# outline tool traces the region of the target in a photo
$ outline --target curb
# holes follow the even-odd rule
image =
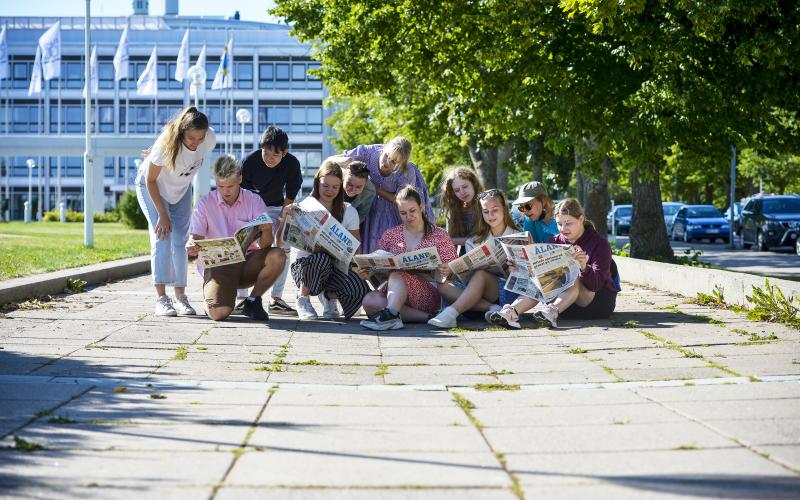
[[[12,279],[0,282],[0,304],[20,302],[32,298],[47,295],[53,295],[64,292],[68,279],[79,279],[85,281],[90,285],[126,278],[150,272],[150,256],[140,256],[74,268],[53,272]]]
[[[711,295],[716,286],[722,287],[725,300],[728,304],[747,304],[746,295],[752,294],[752,286],[764,287],[765,279],[769,279],[770,284],[779,288],[787,296],[800,296],[800,282],[730,271],[695,267],[617,256],[612,258],[617,264],[621,279],[626,282],[680,294],[689,297],[694,297],[700,292]]]

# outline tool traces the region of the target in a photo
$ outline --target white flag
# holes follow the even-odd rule
[[[60,78],[61,68],[61,38],[60,21],[58,21],[40,37],[39,42],[41,49],[41,61],[43,78],[48,81],[54,78]]]
[[[145,69],[139,77],[137,83],[137,95],[144,96],[156,96],[158,91],[157,64],[157,47],[154,47]]]
[[[7,39],[6,34],[6,29],[4,26],[0,32],[0,79],[8,78],[11,76],[10,69],[8,53]]]
[[[96,96],[98,92],[99,88],[98,61],[96,50],[96,46],[93,46],[91,54],[90,62],[91,78],[91,90],[92,96]],[[87,87],[88,86],[84,85],[83,93],[83,97],[87,99]]]
[[[128,43],[128,27],[126,26],[123,31],[116,51],[113,59],[113,63],[115,71],[115,82],[125,78],[129,78],[129,66]]]
[[[216,73],[212,86],[212,90],[219,90],[233,87],[232,82],[232,46],[233,40],[231,39],[225,47],[222,55],[220,59],[220,64]]]
[[[206,45],[204,44],[199,55],[195,65],[202,67],[204,69],[206,69]],[[196,95],[196,89],[195,85],[190,85],[190,96],[193,97]],[[205,82],[200,86],[201,94],[204,94],[205,88]]]
[[[42,78],[41,55],[41,47],[37,45],[36,53],[29,87],[28,94],[30,96],[35,94],[37,95],[41,93],[42,89]]]
[[[175,75],[174,79],[182,83],[186,77],[186,74],[189,67],[190,58],[189,55],[189,29],[187,29],[182,40],[181,46],[178,53]]]

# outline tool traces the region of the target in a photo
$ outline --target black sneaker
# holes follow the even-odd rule
[[[392,314],[388,308],[384,308],[371,318],[360,322],[361,326],[369,329],[382,331],[392,329],[402,329],[404,326],[399,314]]]
[[[234,308],[233,313],[236,314],[243,314],[244,309],[244,305],[246,301],[246,299],[242,299]]]
[[[263,321],[268,321],[269,319],[268,313],[264,310],[261,297],[255,297],[254,300],[245,299],[243,307],[243,314],[251,319]]]
[[[297,316],[298,314],[297,310],[288,305],[283,299],[272,300],[269,306],[269,311],[274,314],[290,316]]]

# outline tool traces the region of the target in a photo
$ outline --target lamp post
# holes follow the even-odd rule
[[[200,90],[200,86],[205,84],[207,76],[205,69],[201,66],[197,65],[194,65],[187,70],[187,74],[190,80],[191,84],[194,88],[195,93],[194,104],[197,109],[198,107],[198,101]]]
[[[136,158],[135,160],[134,158],[135,172],[134,176],[138,175],[138,172],[141,164],[143,160],[139,158]],[[128,190],[129,176],[129,174],[126,169],[125,189]]]
[[[29,170],[28,197],[24,209],[24,223],[31,223],[32,213],[32,174],[33,170],[36,166],[36,162],[32,157],[26,160],[26,164]]]
[[[242,108],[237,111],[236,116],[237,121],[241,124],[241,159],[244,160],[245,156],[245,125],[250,122],[252,118],[252,114],[247,108]]]
[[[43,204],[42,181],[41,177],[42,175],[42,170],[41,165],[37,170],[37,220],[42,222],[43,218]]]
[[[193,199],[195,206],[202,196],[209,191],[210,185],[210,176],[207,168],[200,167],[193,181]],[[194,106],[199,109],[199,97],[201,86],[205,85],[207,74],[203,67],[196,64],[187,70],[187,74],[193,87],[195,93],[194,100]]]

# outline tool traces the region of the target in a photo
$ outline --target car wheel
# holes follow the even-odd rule
[[[689,234],[687,229],[684,229],[683,236],[683,241],[686,243],[690,243],[692,240],[693,239],[689,237]]]
[[[769,249],[768,248],[763,232],[759,230],[757,233],[756,239],[756,243],[755,247],[757,251],[766,251]]]
[[[729,238],[721,238],[722,242],[726,245],[729,244],[730,241]]]
[[[800,236],[798,236],[797,240],[796,238],[795,247],[796,253],[800,258]]]
[[[673,225],[670,236],[672,241],[678,241],[678,238],[675,232],[675,229]]]

